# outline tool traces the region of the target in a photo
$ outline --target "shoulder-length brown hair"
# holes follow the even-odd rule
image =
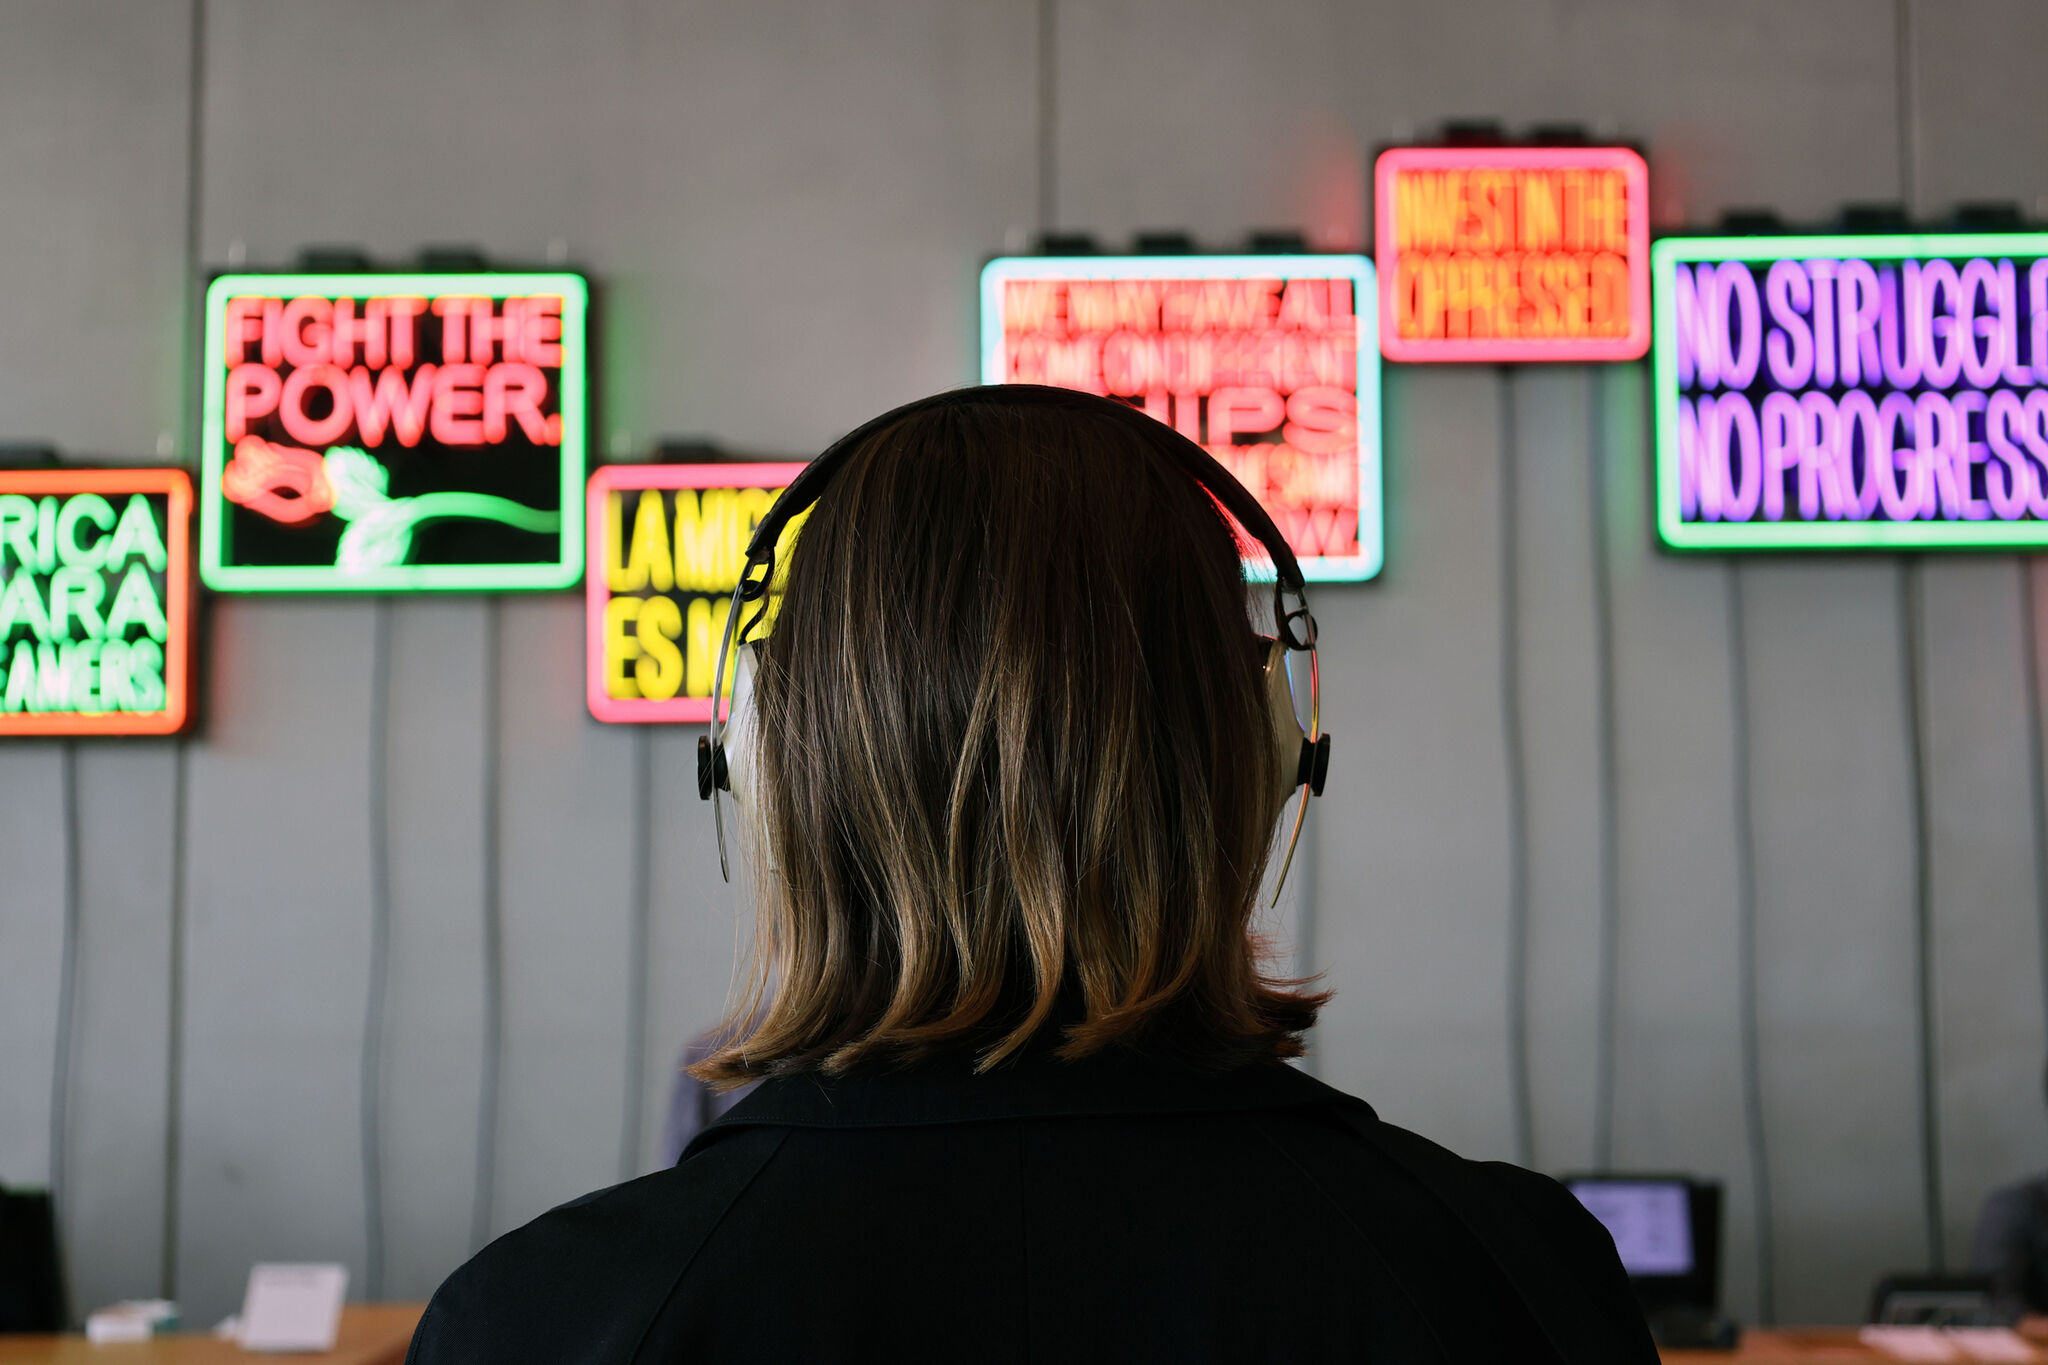
[[[1281,764],[1235,533],[1210,496],[1171,456],[1172,429],[1084,397],[1052,403],[996,387],[914,411],[865,438],[818,499],[792,549],[781,602],[755,677],[757,775],[752,829],[759,907],[750,987],[728,1020],[730,1042],[694,1070],[716,1083],[969,1051],[987,1068],[1043,1035],[1068,1059],[1129,1042],[1214,1069],[1296,1055],[1324,997],[1262,974],[1251,919],[1273,832]]]

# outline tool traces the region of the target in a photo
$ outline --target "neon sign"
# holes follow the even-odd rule
[[[187,720],[191,653],[189,525],[193,493],[187,473],[174,469],[0,471],[0,735],[143,735],[175,733]]]
[[[604,722],[709,722],[717,648],[748,541],[779,493],[805,467],[800,463],[734,463],[730,464],[603,466],[590,477],[587,498],[588,533],[586,691],[591,714]],[[784,532],[778,552],[778,575],[787,561],[787,546],[804,519],[799,516]],[[771,590],[768,602],[771,618],[780,594]]]
[[[572,586],[583,566],[582,525],[574,514],[586,464],[585,281],[578,274],[551,273],[231,275],[216,279],[207,293],[199,572],[209,588],[242,592],[548,589]]]
[[[1376,252],[1381,280],[1380,339],[1386,358],[1399,361],[1565,362],[1628,360],[1642,356],[1650,343],[1647,167],[1640,155],[1624,147],[1412,148],[1382,152],[1376,167]]]
[[[2048,543],[2048,233],[1662,239],[1653,252],[1657,284],[1655,364],[1659,531],[1666,544],[1683,549],[1893,549],[2022,546]]]
[[[1124,400],[1197,440],[1258,497],[1295,550],[1310,580],[1361,580],[1378,574],[1383,558],[1379,408],[1379,355],[1375,333],[1373,263],[1348,255],[1000,258],[985,267],[982,278],[982,378],[985,383],[1036,383],[1075,388]]]

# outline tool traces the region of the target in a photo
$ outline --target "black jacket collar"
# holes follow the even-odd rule
[[[1363,1103],[1281,1063],[1260,1064],[1225,1073],[1206,1072],[1122,1049],[1070,1063],[1039,1052],[976,1075],[967,1059],[937,1060],[895,1069],[862,1068],[836,1078],[816,1073],[767,1080],[699,1136],[701,1141],[722,1129],[751,1126],[872,1128],[970,1123],[1023,1118],[1076,1117],[1230,1111],[1339,1104],[1363,1107]]]

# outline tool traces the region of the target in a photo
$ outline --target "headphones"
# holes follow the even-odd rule
[[[741,691],[750,691],[753,632],[766,614],[780,536],[792,521],[813,505],[856,449],[873,433],[916,413],[992,401],[1086,412],[1141,426],[1148,440],[1164,450],[1269,553],[1274,569],[1274,617],[1278,637],[1267,639],[1265,668],[1286,792],[1300,791],[1300,799],[1274,895],[1276,902],[1301,833],[1309,797],[1322,795],[1328,768],[1332,737],[1321,729],[1317,634],[1298,560],[1271,517],[1243,485],[1197,443],[1130,405],[1075,390],[1038,385],[999,385],[952,390],[903,405],[854,429],[809,463],[784,490],[753,532],[729,607],[715,669],[710,732],[698,740],[698,786],[700,798],[712,801],[723,877],[730,877],[718,791],[733,792],[736,773],[743,795],[753,765],[743,760],[753,742],[751,697],[743,707]],[[730,660],[735,687],[729,700],[725,688]],[[1307,675],[1297,687],[1296,662]]]

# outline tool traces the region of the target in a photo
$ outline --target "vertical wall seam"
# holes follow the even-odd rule
[[[1038,0],[1036,13],[1038,46],[1036,119],[1037,205],[1038,228],[1041,235],[1053,231],[1057,223],[1058,206],[1057,183],[1057,0]]]
[[[632,810],[629,823],[628,954],[628,996],[626,1014],[626,1065],[618,1175],[622,1183],[639,1173],[647,1052],[651,894],[653,771],[651,748],[652,726],[641,725],[632,731]]]
[[[1742,565],[1732,558],[1726,565],[1733,816],[1738,887],[1737,912],[1739,1018],[1744,1131],[1751,1182],[1759,1322],[1767,1325],[1775,1321],[1774,1216],[1762,1071],[1761,962],[1758,888],[1751,778],[1746,616]]]
[[[382,1300],[385,1292],[385,1244],[383,1162],[383,1051],[389,967],[392,903],[389,833],[389,748],[392,640],[391,599],[382,595],[373,602],[367,765],[370,908],[368,977],[360,1074],[360,1131],[366,1256],[365,1291],[369,1300]]]
[[[2048,775],[2044,775],[2044,744],[2039,651],[2041,642],[2037,614],[2034,557],[2017,557],[2022,615],[2021,633],[2028,742],[2031,827],[2044,1026],[2048,1026]]]
[[[1519,626],[1518,445],[1515,429],[1515,371],[1502,365],[1500,392],[1499,532],[1500,698],[1507,835],[1507,1021],[1511,1124],[1516,1163],[1529,1167],[1535,1163],[1535,1146],[1529,1030],[1529,959],[1528,846],[1525,757],[1520,710]]]
[[[1915,94],[1915,74],[1913,69],[1911,0],[1895,0],[1895,69],[1897,114],[1896,149],[1901,193],[1909,216],[1916,220],[1919,212],[1918,155],[1919,132]]]
[[[1945,1264],[1945,1234],[1941,1184],[1938,1033],[1928,777],[1922,667],[1924,613],[1922,560],[1907,557],[1900,562],[1898,581],[1914,838],[1914,908],[1923,1208],[1930,1265],[1939,1270]],[[1911,0],[1895,0],[1896,135],[1900,190],[1910,219],[1917,221],[1920,213],[1919,146]]]
[[[1920,560],[1908,559],[1900,567],[1898,580],[1903,631],[1902,668],[1905,701],[1915,869],[1913,913],[1916,967],[1918,1077],[1923,1197],[1929,1265],[1939,1271],[1945,1264],[1945,1227],[1941,1183],[1941,1141],[1939,1099],[1938,1009],[1932,898],[1931,837],[1927,771],[1925,698],[1922,665],[1924,621],[1924,590]]]
[[[1614,630],[1611,569],[1606,530],[1606,435],[1605,370],[1588,366],[1590,455],[1588,486],[1595,639],[1598,791],[1598,978],[1596,1013],[1597,1047],[1595,1090],[1594,1167],[1601,1170],[1611,1169],[1614,1160],[1618,1019],[1620,914],[1618,883],[1618,779],[1616,744]]]
[[[158,1273],[160,1297],[176,1300],[178,1287],[177,1241],[179,1237],[184,1049],[185,875],[187,824],[188,741],[181,736],[173,740],[171,835],[168,910],[170,947],[168,969],[162,1213]],[[189,24],[186,197],[183,289],[179,349],[183,357],[180,393],[180,436],[186,442],[184,464],[196,465],[198,450],[198,307],[203,275],[201,238],[202,216],[206,0],[192,0]]]
[[[181,1136],[184,1052],[184,976],[186,923],[185,882],[187,823],[188,744],[182,737],[173,744],[172,798],[169,885],[169,970],[167,1018],[162,1220],[159,1235],[159,1296],[175,1302],[178,1288],[179,1183],[181,1179]]]
[[[490,1238],[496,1178],[496,1139],[503,1040],[503,934],[500,883],[501,725],[502,689],[499,668],[502,599],[488,595],[483,604],[481,715],[483,746],[481,833],[481,889],[483,1020],[471,1236],[471,1250],[480,1250]]]
[[[77,1005],[80,968],[81,873],[77,741],[66,738],[59,746],[62,887],[60,960],[53,1051],[49,1124],[48,1185],[58,1226],[60,1255],[67,1242],[60,1233],[69,1216],[71,1189],[68,1155]]]

